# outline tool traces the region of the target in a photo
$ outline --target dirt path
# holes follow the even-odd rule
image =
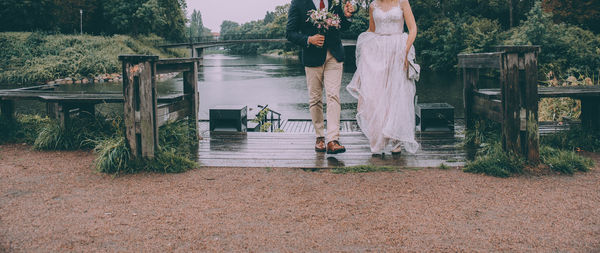
[[[395,173],[379,173],[338,175],[327,172],[310,172],[288,169],[201,169],[174,175],[149,174],[133,175],[116,178],[94,172],[91,166],[94,155],[86,152],[38,152],[19,145],[0,146],[0,251],[208,251],[270,251],[285,252],[308,251],[538,251],[562,251],[590,252],[600,251],[600,169],[573,176],[522,177],[502,179],[464,173],[458,170],[428,169]]]

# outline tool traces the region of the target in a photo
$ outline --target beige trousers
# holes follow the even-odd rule
[[[317,67],[305,67],[309,97],[309,109],[314,127],[315,131],[317,137],[325,137],[324,132],[323,100],[322,102],[323,92],[324,87],[326,92],[327,114],[327,137],[326,135],[327,142],[337,140],[339,140],[340,116],[341,111],[340,98],[340,92],[343,69],[343,63],[337,61],[328,50],[324,65]]]

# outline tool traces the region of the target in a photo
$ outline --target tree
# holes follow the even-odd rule
[[[230,33],[232,31],[237,29],[240,25],[237,23],[232,21],[226,20],[224,21],[223,21],[220,27],[220,32],[221,36],[223,36]]]
[[[554,22],[559,23],[564,22],[580,26],[584,28],[590,29],[595,32],[600,32],[600,1],[596,0],[543,0],[543,9],[546,11],[552,12]]]
[[[134,20],[136,20],[135,26],[137,27],[137,32],[144,34],[149,34],[158,31],[166,25],[167,21],[161,14],[160,6],[158,4],[157,0],[148,0],[139,7],[134,14]]]
[[[184,9],[185,5],[185,1],[179,0],[158,0],[162,11],[161,15],[164,17],[167,22],[165,26],[163,27],[161,35],[167,39],[174,40],[182,40],[186,37],[185,34],[185,27],[186,19]]]
[[[190,18],[190,37],[200,37],[204,36],[204,28],[202,18],[200,11],[194,10]]]

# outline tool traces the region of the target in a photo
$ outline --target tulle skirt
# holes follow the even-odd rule
[[[358,37],[356,51],[356,61],[357,69],[351,82],[347,87],[348,92],[358,99],[358,105],[356,118],[361,129],[370,142],[371,153],[382,153],[389,145],[393,149],[403,146],[406,151],[414,153],[420,148],[415,139],[415,122],[414,99],[416,90],[414,81],[408,79],[404,66],[406,43],[408,35],[404,33],[385,35],[368,32],[364,32]]]

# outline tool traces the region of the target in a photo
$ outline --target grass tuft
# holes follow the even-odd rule
[[[478,156],[475,161],[468,163],[462,171],[472,173],[480,173],[492,176],[504,178],[509,177],[515,174],[521,174],[525,165],[524,159],[511,154],[506,154],[499,143],[491,144],[485,149],[484,153]]]
[[[97,145],[94,150],[97,155],[97,157],[94,162],[97,169],[101,172],[111,174],[132,173],[131,168],[129,163],[130,151],[126,145],[125,138],[121,136],[122,137],[113,137],[109,138],[99,141]]]
[[[438,168],[442,170],[447,170],[451,169],[451,167],[443,163],[438,167]]]
[[[124,135],[120,132],[110,137],[97,142],[96,148],[94,149],[98,156],[95,161],[95,166],[100,172],[117,175],[144,172],[171,173],[181,173],[198,167],[198,164],[193,160],[196,154],[197,142],[193,121],[182,120],[181,121],[171,122],[161,127],[159,133],[160,148],[153,159],[146,159],[130,160],[130,150],[127,146]]]
[[[48,117],[44,117],[37,115],[27,115],[19,114],[12,120],[0,120],[0,144],[9,143],[21,143],[34,144],[34,143],[42,129],[51,123],[51,121]]]
[[[540,155],[542,162],[548,166],[554,171],[565,174],[571,175],[578,171],[581,172],[585,172],[590,170],[590,168],[594,167],[594,162],[592,159],[581,156],[576,153],[577,152],[556,149],[548,146],[542,146],[540,150]]]
[[[34,143],[34,148],[41,150],[68,150],[83,149],[88,150],[93,149],[97,141],[104,139],[110,136],[123,126],[120,117],[114,117],[112,120],[100,114],[94,116],[81,113],[80,116],[71,118],[67,127],[63,129],[56,121],[52,121],[43,127]]]
[[[542,145],[546,145],[560,149],[569,150],[583,150],[592,152],[596,152],[600,151],[600,131],[595,131],[585,128],[581,126],[571,126],[570,130],[558,132],[553,134],[542,136],[540,140]]]
[[[358,173],[380,172],[394,172],[399,170],[399,167],[385,166],[363,165],[359,165],[357,166],[345,167],[335,168],[331,170],[332,173],[337,174]]]

